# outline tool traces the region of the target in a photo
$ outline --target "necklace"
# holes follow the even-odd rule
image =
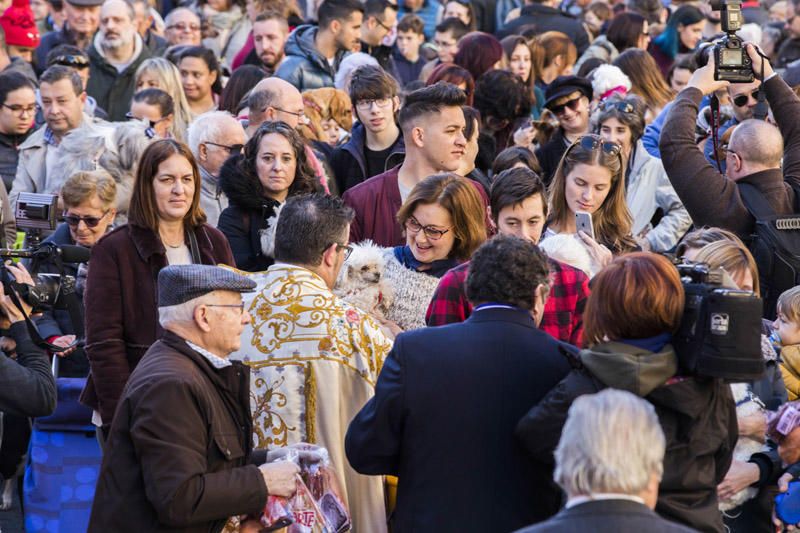
[[[164,244],[168,247],[174,249],[182,248],[185,244],[185,242],[183,241],[176,245],[169,244],[163,236],[159,235],[162,242]]]
[[[184,245],[184,243],[181,243],[177,245],[170,245],[172,244],[164,243],[170,248],[175,249],[182,248]]]

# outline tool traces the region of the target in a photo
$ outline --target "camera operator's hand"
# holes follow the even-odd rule
[[[32,286],[36,285],[35,284],[30,274],[22,263],[15,264],[10,261],[6,261],[5,265],[8,270],[13,276],[16,282],[20,284],[26,284]]]
[[[51,344],[61,347],[68,347],[75,342],[77,336],[73,335],[64,335],[51,340]],[[60,357],[65,357],[73,353],[77,348],[77,346],[72,346],[66,350],[59,352],[54,352],[54,354]]]
[[[754,74],[756,78],[762,80],[761,75],[762,63],[764,70],[764,79],[772,75],[774,71],[769,61],[764,59],[759,53],[758,48],[753,43],[747,42],[745,46],[746,51],[751,60]]]
[[[5,286],[2,289],[2,298],[0,298],[0,306],[8,317],[11,324],[22,321],[26,318],[25,317],[20,309],[15,305],[10,296],[7,295],[5,291]],[[30,305],[17,295],[18,299],[24,310],[26,315],[30,316],[32,309]]]
[[[728,87],[729,81],[719,81],[714,79],[715,63],[715,58],[713,53],[709,53],[708,62],[705,66],[696,70],[692,75],[686,87],[693,87],[699,89],[705,95],[711,94],[715,91]]]

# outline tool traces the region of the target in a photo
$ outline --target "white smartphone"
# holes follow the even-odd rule
[[[582,231],[593,239],[595,238],[591,214],[586,212],[579,211],[575,213],[577,231]]]

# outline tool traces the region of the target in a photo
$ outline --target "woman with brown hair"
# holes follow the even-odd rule
[[[575,369],[521,419],[517,427],[517,434],[524,446],[536,459],[550,463],[570,407],[578,397],[608,388],[627,390],[648,401],[655,409],[666,437],[663,477],[651,479],[651,484],[658,485],[657,512],[663,517],[701,531],[723,531],[722,516],[717,507],[717,486],[723,479],[730,463],[737,434],[737,418],[729,386],[721,380],[694,376],[677,376],[678,357],[670,341],[682,322],[685,295],[679,273],[666,257],[646,252],[638,252],[618,257],[594,278],[584,317],[586,350],[569,350],[569,356],[574,359]]]
[[[548,31],[534,37],[529,41],[531,52],[533,75],[535,83],[543,90],[558,77],[571,74],[577,59],[577,49],[567,35],[557,31]]]
[[[648,114],[646,118],[648,122],[658,115],[666,104],[672,100],[674,95],[661,74],[655,61],[646,50],[635,48],[630,48],[619,55],[612,65],[619,67],[629,78],[632,85],[630,92],[639,96],[644,100],[648,107]]]
[[[128,224],[117,228],[93,246],[85,294],[86,320],[86,353],[90,363],[91,373],[80,401],[96,411],[95,421],[107,434],[119,399],[128,377],[148,348],[162,334],[157,311],[157,277],[160,270],[170,264],[233,264],[233,255],[225,238],[219,231],[205,224],[205,216],[199,205],[201,179],[197,165],[188,147],[173,140],[164,139],[153,142],[145,151],[139,165],[128,215]]]
[[[219,186],[229,199],[229,205],[219,216],[218,227],[230,244],[237,268],[253,272],[266,270],[273,262],[273,258],[263,253],[261,242],[261,233],[267,226],[267,220],[274,215],[276,209],[291,195],[316,192],[318,187],[314,172],[307,158],[304,141],[300,134],[285,123],[279,122],[264,122],[244,147],[244,153],[233,155],[224,163],[220,171]]]
[[[387,319],[394,322],[403,330],[424,327],[426,310],[441,277],[451,268],[469,259],[472,254],[486,239],[485,211],[476,189],[468,179],[452,174],[438,174],[426,178],[414,187],[398,212],[396,218],[405,230],[406,245],[383,249],[385,264],[383,278],[393,288],[394,298],[386,314]]]
[[[532,56],[531,49],[526,39],[519,35],[510,35],[503,39],[501,43],[504,53],[504,60],[508,70],[517,76],[530,88],[532,108],[531,117],[534,120],[540,117],[545,99],[543,90],[536,85],[533,71]]]
[[[600,136],[592,134],[581,137],[567,149],[553,178],[549,191],[549,206],[548,227],[542,239],[559,234],[575,234],[589,254],[595,267],[594,272],[611,262],[612,256],[634,251],[638,247],[631,233],[632,218],[627,206],[624,180],[625,168],[620,146],[614,143],[604,141]],[[594,238],[577,229],[576,216],[579,211],[587,213],[591,216]]]

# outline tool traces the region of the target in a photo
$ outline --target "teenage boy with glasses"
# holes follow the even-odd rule
[[[330,160],[330,164],[341,193],[373,176],[380,174],[402,162],[405,152],[402,133],[395,118],[400,106],[397,81],[379,67],[367,65],[357,68],[352,75],[349,94],[353,107],[353,112],[359,121],[351,129],[351,136],[347,143],[334,149]]]

